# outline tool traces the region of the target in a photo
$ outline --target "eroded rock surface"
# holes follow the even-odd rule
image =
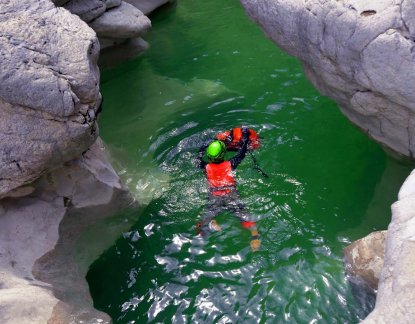
[[[415,147],[415,60],[413,53],[415,34],[414,1],[396,0],[368,1],[346,0],[339,1],[335,0],[288,0],[284,1],[272,0],[240,0],[250,17],[259,24],[270,38],[285,51],[301,60],[306,74],[318,90],[336,101],[345,115],[371,137],[395,151],[406,156],[414,157]]]
[[[102,15],[106,11],[107,7],[105,0],[71,0],[62,6],[72,13],[77,15],[83,20],[87,22],[91,21],[96,18]]]
[[[389,226],[386,242],[384,266],[382,270],[378,290],[375,309],[366,319],[363,323],[412,323],[415,319],[415,209],[415,171],[413,171],[403,185],[399,193],[398,201],[392,205],[392,221]]]
[[[166,4],[174,2],[176,0],[123,0],[126,2],[136,7],[137,8],[146,15],[150,14],[152,12],[156,9]]]
[[[0,2],[0,153],[0,267],[0,323],[109,323],[109,316],[94,309],[85,278],[89,265],[135,220],[117,212],[126,208],[135,210],[137,206],[106,159],[101,143],[97,141],[98,131],[96,120],[101,101],[97,61],[100,48],[96,34],[84,21],[94,23],[101,18],[111,40],[134,44],[142,49],[146,46],[137,36],[149,28],[149,21],[139,10],[119,0],[44,0],[28,1],[6,0]],[[126,21],[125,17],[135,18]]]
[[[345,248],[344,253],[345,257],[346,269],[349,275],[354,276],[358,276],[364,280],[370,288],[377,289],[382,268],[384,263],[385,247],[386,231],[377,231],[379,232],[374,232],[365,237],[354,242]]]
[[[70,0],[63,3],[63,7],[67,9],[88,23],[95,31],[98,35],[101,47],[101,53],[99,63],[100,67],[106,67],[136,57],[148,48],[148,44],[140,37],[144,34],[151,28],[151,22],[145,14],[136,7],[126,2],[119,0]],[[141,0],[137,3],[143,3],[144,7],[153,10],[165,2],[151,1],[150,4],[145,0]]]
[[[98,35],[101,47],[101,53],[99,63],[100,67],[106,67],[136,57],[147,49],[149,45],[142,37],[151,27],[151,22],[147,15],[165,4],[174,2],[176,0],[128,0],[124,1],[120,0],[53,0],[57,6],[61,6],[69,10],[73,14],[77,15],[94,29]]]
[[[398,0],[365,1],[351,0],[240,0],[250,17],[260,25],[268,36],[282,49],[301,60],[306,74],[313,84],[321,93],[334,99],[348,118],[371,137],[399,154],[414,158],[415,146],[415,60],[414,52],[415,26],[415,5],[414,1]],[[365,321],[369,323],[413,323],[415,319],[415,230],[415,176],[413,172],[400,191],[399,200],[392,207],[392,221],[388,229],[385,252],[384,266],[381,273],[375,309]]]
[[[119,38],[123,39],[139,37],[140,36],[151,28],[151,22],[141,11],[128,3],[122,2],[121,5],[106,12],[101,16],[93,21],[89,24],[96,32],[99,37],[104,37]]]
[[[46,0],[28,1],[8,0],[0,3],[0,135],[0,198],[13,189],[32,182],[48,170],[58,167],[63,163],[79,156],[94,142],[97,136],[96,113],[101,100],[99,89],[99,71],[96,64],[99,51],[99,44],[95,34],[84,22],[64,9],[56,8],[51,1]]]
[[[101,142],[99,140],[80,158],[69,162],[61,168],[46,174],[34,184],[35,190],[30,196],[14,199],[9,198],[0,200],[0,323],[48,323],[79,323],[83,321],[87,323],[107,323],[111,321],[107,315],[94,309],[85,277],[89,266],[103,251],[110,246],[123,230],[132,225],[125,217],[117,219],[117,212],[123,209],[136,207],[129,193],[123,188],[117,175],[107,161]],[[113,226],[107,226],[110,221]]]

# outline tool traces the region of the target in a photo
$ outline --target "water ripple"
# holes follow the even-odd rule
[[[175,7],[181,16],[173,19],[163,16],[161,25],[168,26],[153,43],[156,50],[133,63],[130,70],[115,81],[106,85],[113,96],[105,96],[113,106],[103,132],[110,130],[109,142],[120,166],[118,171],[143,207],[137,223],[125,232],[113,247],[102,256],[96,266],[94,303],[120,323],[168,322],[187,323],[352,323],[359,321],[373,305],[372,301],[365,304],[355,300],[344,273],[341,251],[352,239],[343,232],[360,223],[373,187],[364,184],[374,164],[364,159],[374,148],[348,128],[333,103],[318,95],[304,78],[296,61],[281,54],[269,43],[259,44],[260,32],[242,23],[246,19],[239,5],[226,1],[183,1]],[[196,157],[199,147],[219,132],[239,125],[248,125],[260,133],[262,147],[253,152],[258,164],[270,177],[266,178],[256,171],[253,159],[248,155],[238,168],[236,178],[240,200],[251,220],[256,221],[261,241],[261,249],[253,254],[250,247],[250,234],[230,211],[223,211],[216,218],[222,229],[205,237],[197,234],[197,225],[206,211],[209,194],[204,172],[198,168]],[[194,24],[203,17],[208,17],[199,28],[196,36]],[[241,18],[229,25],[230,16],[239,11]],[[214,37],[208,37],[211,20],[215,26]],[[379,183],[380,175],[374,174],[372,183]],[[246,34],[246,38],[229,35],[229,29],[237,35]],[[120,104],[127,110],[126,114],[119,114]],[[226,157],[230,158],[234,153],[228,152]]]

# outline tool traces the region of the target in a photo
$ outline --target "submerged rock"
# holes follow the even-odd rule
[[[357,276],[363,279],[368,286],[373,289],[377,289],[381,271],[384,263],[385,247],[386,231],[377,231],[379,232],[374,232],[363,238],[354,242],[345,248],[344,253],[345,257],[346,269],[349,275],[353,276]]]
[[[0,150],[2,154],[0,160],[0,199],[13,189],[32,182],[48,170],[55,168],[67,161],[76,158],[94,142],[97,136],[97,127],[96,120],[89,117],[88,112],[96,112],[101,100],[99,89],[99,71],[96,64],[99,51],[99,45],[95,34],[84,22],[64,9],[56,8],[51,1],[45,0],[26,2],[13,0],[0,3],[0,28],[4,37],[0,37],[0,52],[1,58],[0,79]]]
[[[132,59],[136,57],[143,52],[149,48],[149,44],[144,40],[139,37],[125,40],[100,39],[100,41],[105,47],[102,51],[99,60],[99,65],[103,68],[114,65],[116,63]]]
[[[0,323],[48,323],[93,322],[107,323],[111,320],[107,315],[94,309],[85,277],[89,266],[102,252],[111,245],[121,232],[132,225],[125,216],[116,218],[117,213],[122,209],[135,207],[132,198],[121,184],[119,178],[106,159],[101,142],[98,140],[81,158],[67,163],[65,166],[45,175],[34,184],[36,191],[29,196],[17,199],[4,199],[0,201],[0,304],[2,309],[0,316]],[[106,226],[110,221],[113,226]]]
[[[240,0],[248,13],[264,30],[269,37],[285,51],[301,60],[306,74],[317,89],[322,93],[334,99],[339,105],[343,113],[355,124],[375,140],[395,151],[406,156],[414,157],[415,147],[415,61],[413,57],[413,40],[415,36],[414,19],[412,14],[415,10],[413,2],[400,0],[369,1],[341,0],[312,0],[308,1],[298,0],[279,1],[269,0]]]

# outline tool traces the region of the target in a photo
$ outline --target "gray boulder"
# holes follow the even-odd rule
[[[150,14],[152,12],[156,9],[168,3],[172,3],[176,0],[123,0],[126,2],[134,6],[146,15]]]
[[[125,1],[119,0],[55,0],[55,5],[61,5],[72,13],[79,16],[83,20],[89,23],[90,27],[94,29],[98,35],[101,46],[101,52],[99,64],[103,68],[113,65],[122,61],[134,58],[146,50],[149,45],[140,37],[151,28],[151,22],[145,15],[150,13],[159,7],[175,0],[129,0]]]
[[[99,51],[99,44],[95,34],[84,22],[64,9],[56,8],[50,0],[38,0],[30,3],[14,0],[0,3],[0,29],[3,35],[0,39],[0,54],[2,58],[0,62],[0,149],[2,153],[0,159],[0,198],[15,188],[34,181],[46,171],[57,167],[67,161],[79,156],[83,152],[95,141],[98,131],[95,115],[101,100],[99,89],[99,71],[96,64]]]
[[[5,324],[24,323],[107,323],[112,322],[108,315],[93,308],[93,303],[85,277],[91,263],[116,240],[120,233],[130,227],[135,220],[125,216],[116,216],[121,209],[137,207],[132,198],[122,185],[117,175],[108,162],[101,142],[99,139],[91,148],[78,159],[68,162],[64,166],[46,174],[33,184],[35,191],[29,196],[13,199],[4,199],[0,201],[0,322]]]
[[[397,202],[392,205],[392,220],[388,228],[386,243],[384,264],[380,278],[375,308],[371,314],[367,317],[363,323],[413,323],[415,320],[415,171],[413,171],[403,185],[399,193]]]
[[[108,9],[122,5],[121,4],[122,0],[106,0],[106,8]]]
[[[100,16],[105,12],[107,8],[105,0],[72,0],[62,6],[68,10],[72,13],[78,15],[83,21],[88,22]]]
[[[354,123],[375,140],[396,152],[413,158],[415,150],[415,62],[413,54],[413,41],[415,37],[415,5],[413,1],[395,0],[360,1],[356,0],[288,0],[284,1],[268,0],[240,0],[249,16],[260,25],[268,36],[282,49],[301,60],[306,74],[320,92],[336,100],[344,114]],[[399,194],[399,200],[392,207],[392,221],[389,226],[386,242],[384,264],[380,275],[375,309],[364,322],[369,323],[413,323],[415,319],[415,178],[414,171],[406,181]]]
[[[102,15],[107,10],[121,5],[122,0],[69,0],[61,5],[72,13],[79,16],[83,21],[88,22],[92,21]]]
[[[139,10],[128,3],[122,2],[120,6],[114,8],[107,11],[101,16],[89,23],[90,27],[93,28],[99,37],[117,39],[135,38],[140,36],[151,28],[151,21]]]
[[[358,277],[364,280],[367,285],[374,290],[378,288],[378,284],[382,268],[384,263],[385,247],[386,231],[377,231],[379,232],[374,232],[365,237],[354,242],[344,249],[344,254],[346,269],[349,275],[354,277]]]
[[[329,0],[311,0],[307,1],[299,0],[276,1],[272,0],[240,0],[250,17],[260,25],[268,36],[285,51],[301,60],[306,74],[320,92],[334,99],[348,118],[376,141],[403,155],[413,157],[415,150],[415,63],[413,56],[413,40],[415,36],[414,1],[393,0],[369,1],[345,0],[341,1]]]

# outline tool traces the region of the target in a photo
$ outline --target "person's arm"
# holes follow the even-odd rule
[[[203,159],[203,158],[205,151],[209,144],[205,143],[200,148],[198,152],[197,159],[198,164],[199,168],[204,169],[206,169],[205,168],[207,164]]]
[[[233,138],[232,135],[232,130],[227,130],[226,132],[220,133],[215,136],[215,139],[224,142],[227,148],[228,150],[231,143]]]
[[[245,157],[248,149],[249,135],[249,129],[243,126],[242,131],[243,135],[242,136],[242,145],[235,156],[231,159],[230,160],[231,166],[233,170],[235,170]]]

